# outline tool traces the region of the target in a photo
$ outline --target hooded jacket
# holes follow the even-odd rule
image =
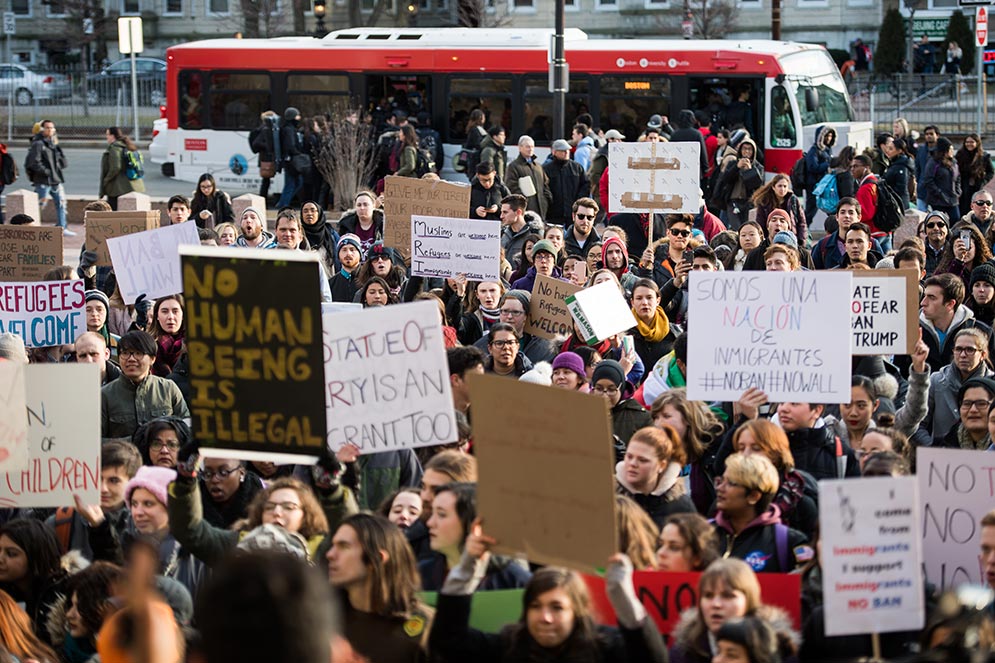
[[[910,188],[914,191],[916,182],[913,178],[913,168],[910,158],[902,152],[892,159],[883,174],[883,179],[900,198],[903,210],[909,208],[911,195]]]
[[[804,471],[813,476],[816,480],[840,478],[840,466],[845,463],[844,477],[856,477],[860,475],[859,466],[855,453],[845,442],[835,436],[832,429],[820,418],[814,428],[800,428],[786,433],[789,441],[789,446],[797,469]]]
[[[613,236],[603,241],[601,252],[601,264],[608,270],[606,257],[608,248],[613,245],[617,245],[621,249],[623,256],[623,266],[619,269],[610,269],[618,278],[623,288],[627,293],[631,293],[633,287],[638,279],[630,270],[629,252],[624,242],[617,237]]]
[[[264,249],[271,249],[276,248],[277,245],[274,234],[266,230],[261,230],[261,236],[262,240],[260,244],[253,248]],[[240,235],[235,242],[238,247],[251,248],[242,235]]]
[[[506,149],[504,145],[499,145],[494,141],[492,136],[488,135],[480,142],[480,153],[479,164],[490,161],[493,165],[497,174],[497,182],[504,182],[506,173],[507,159]]]
[[[950,430],[960,419],[957,395],[964,381],[961,377],[960,371],[954,364],[947,364],[938,371],[929,376],[929,386],[927,400],[927,414],[920,425],[920,431],[916,437],[924,445],[939,443]],[[967,379],[993,376],[993,372],[982,362],[978,367]]]
[[[670,663],[711,663],[713,657],[711,650],[706,626],[702,624],[698,606],[695,606],[684,611],[671,634],[674,643],[670,650]],[[768,605],[761,605],[756,610],[753,616],[761,618],[777,632],[779,642],[790,643],[795,650],[801,644],[801,637],[793,627],[791,617],[779,607]],[[779,660],[796,660],[789,657],[791,652],[782,652],[785,654]]]
[[[501,244],[505,251],[505,256],[516,268],[519,266],[515,261],[519,260],[522,248],[528,235],[534,233],[542,236],[542,227],[535,225],[526,218],[525,225],[517,232],[512,230],[511,226],[503,226],[501,234]]]
[[[127,176],[123,164],[127,148],[126,143],[122,140],[118,140],[108,146],[102,156],[101,161],[101,180],[98,195],[115,198],[133,191],[138,192],[145,192],[145,187],[141,177],[131,181]]]
[[[832,146],[827,144],[830,134],[835,140],[836,132],[834,128],[825,124],[816,130],[816,139],[805,155],[806,179],[805,183],[806,191],[811,192],[825,174],[829,173],[832,156]]]
[[[31,182],[36,185],[56,186],[64,182],[64,170],[67,166],[67,162],[61,147],[54,143],[39,131],[32,139],[25,161],[25,169]]]
[[[627,381],[622,383],[620,399],[610,410],[613,434],[621,444],[620,453],[616,453],[616,458],[619,462],[624,459],[624,450],[632,436],[636,431],[653,425],[653,420],[649,412],[638,402],[632,399],[635,389],[631,383]]]
[[[759,160],[759,153],[756,145],[751,138],[744,138],[737,148],[736,157],[727,164],[720,176],[716,197],[723,202],[721,208],[725,208],[730,201],[748,201],[756,190],[764,183],[764,169]],[[738,165],[738,159],[743,157],[742,151],[745,144],[753,147],[754,154],[749,168],[740,169]],[[749,204],[745,208],[749,210]]]
[[[338,233],[342,235],[351,233],[361,237],[357,231],[359,227],[359,220],[358,215],[354,209],[345,212],[338,222]],[[373,219],[374,237],[369,243],[363,242],[363,257],[365,260],[365,253],[369,246],[378,241],[382,241],[384,232],[384,212],[380,209],[374,209],[372,217]]]
[[[685,489],[685,483],[681,475],[682,467],[677,463],[670,462],[660,477],[656,487],[648,494],[638,493],[626,480],[624,474],[624,462],[618,462],[615,467],[616,493],[630,498],[638,504],[651,518],[658,528],[662,529],[667,518],[671,515],[678,513],[695,513],[695,507]]]
[[[776,531],[778,527],[787,527],[781,523],[780,512],[777,506],[771,505],[765,513],[759,515],[737,534],[733,530],[723,511],[718,511],[714,520],[716,537],[719,552],[725,557],[734,557],[746,561],[756,573],[764,572],[773,573],[788,573],[813,557],[813,549],[807,545],[807,538],[799,531],[787,528],[787,547],[785,559],[779,559],[776,541]]]
[[[470,202],[468,218],[472,219],[499,220],[500,214],[501,200],[509,194],[507,187],[497,178],[490,188],[486,189],[482,186],[477,177],[473,177],[471,185]],[[499,210],[495,212],[487,212],[485,216],[481,217],[476,214],[477,207],[488,208],[495,205]]]

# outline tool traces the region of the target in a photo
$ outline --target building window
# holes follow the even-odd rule
[[[644,4],[645,8],[650,9],[664,9],[669,8],[670,4],[669,0],[645,0]]]
[[[228,15],[230,12],[229,4],[228,0],[208,0],[207,6],[209,15]]]
[[[16,16],[21,16],[28,17],[32,16],[31,4],[30,0],[12,0],[12,10]]]
[[[183,4],[182,0],[164,0],[164,15],[183,15]]]
[[[136,15],[140,14],[140,5],[139,0],[121,0],[121,7],[120,11],[121,15]]]
[[[601,11],[618,11],[618,0],[596,0],[596,10]]]
[[[62,0],[50,0],[47,7],[47,15],[50,17],[65,17],[67,14],[65,4]]]
[[[511,7],[512,11],[524,13],[534,13],[536,10],[534,0],[511,0]]]

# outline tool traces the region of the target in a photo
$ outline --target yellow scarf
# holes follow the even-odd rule
[[[634,309],[632,311],[637,323],[637,329],[640,335],[649,342],[658,342],[663,340],[670,332],[670,326],[669,321],[664,311],[661,307],[657,307],[652,321],[652,325],[648,325],[639,318]]]

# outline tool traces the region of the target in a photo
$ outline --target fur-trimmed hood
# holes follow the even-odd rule
[[[69,608],[69,598],[60,591],[52,604],[44,625],[50,641],[57,649],[61,649],[69,628],[66,614]],[[60,557],[60,566],[70,577],[89,567],[90,563],[78,550],[71,550]]]
[[[710,660],[712,656],[708,642],[707,631],[699,616],[698,607],[692,607],[683,612],[672,632],[674,647],[686,652],[690,652]],[[782,657],[794,654],[801,645],[801,635],[794,628],[790,617],[787,612],[777,606],[763,605],[756,610],[755,616],[765,620],[774,630],[777,636]]]

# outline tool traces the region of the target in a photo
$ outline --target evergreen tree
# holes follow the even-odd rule
[[[904,70],[902,63],[906,56],[906,23],[897,7],[886,11],[880,30],[874,59],[876,72],[883,75],[890,75]]]
[[[974,32],[968,19],[961,10],[955,10],[949,20],[944,44],[937,54],[937,64],[942,67],[946,61],[949,42],[955,42],[963,51],[960,69],[962,74],[969,74],[973,69],[975,58],[975,39]]]

